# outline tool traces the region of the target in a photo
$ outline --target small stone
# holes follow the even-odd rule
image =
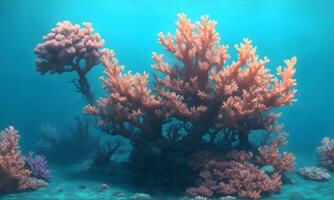
[[[195,196],[195,197],[190,200],[207,200],[207,197],[199,196]]]
[[[63,192],[64,190],[63,186],[60,186],[56,187],[57,192]]]
[[[130,200],[126,197],[116,197],[116,200]],[[113,197],[113,199],[114,199],[114,198]]]
[[[114,192],[113,195],[117,197],[122,197],[126,196],[126,194],[122,192]]]
[[[136,193],[130,197],[130,200],[150,200],[152,199],[150,195],[149,194],[141,193]]]
[[[318,181],[326,181],[330,179],[331,177],[327,170],[323,168],[315,167],[306,167],[298,170],[298,173],[303,177],[307,179]]]
[[[236,197],[230,196],[226,196],[224,197],[220,197],[219,200],[236,200]]]
[[[261,170],[266,174],[269,174],[270,175],[274,173],[275,171],[274,167],[270,165],[266,165],[262,167],[261,166]]]
[[[105,190],[109,189],[109,185],[107,184],[101,184],[99,188],[98,187],[97,192],[103,192]]]

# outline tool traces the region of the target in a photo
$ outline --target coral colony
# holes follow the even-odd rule
[[[57,23],[56,27],[52,29],[50,33],[43,37],[44,43],[38,44],[33,52],[37,55],[36,63],[37,71],[43,74],[48,73],[55,74],[53,73],[60,74],[66,72],[76,72],[79,78],[75,81],[73,81],[77,89],[86,99],[90,103],[94,102],[94,97],[87,79],[86,74],[95,66],[100,63],[99,54],[99,50],[104,44],[104,40],[101,40],[99,34],[94,33],[90,23],[83,23],[84,28],[81,28],[80,25],[74,25],[67,21]]]
[[[112,50],[101,49],[105,42],[93,30],[90,23],[83,23],[84,28],[67,21],[59,23],[43,38],[44,42],[37,45],[34,52],[37,56],[36,63],[37,71],[41,73],[60,74],[66,72],[76,72],[79,78],[74,83],[78,90],[86,99],[89,104],[84,109],[84,113],[97,117],[99,127],[108,134],[121,136],[131,141],[132,147],[126,166],[133,174],[134,181],[142,186],[163,191],[185,193],[190,196],[218,197],[227,195],[254,199],[278,191],[287,180],[286,173],[293,171],[295,158],[292,153],[279,153],[280,147],[286,143],[286,135],[277,121],[280,115],[271,111],[276,108],[294,103],[296,81],[293,77],[295,73],[296,57],[284,61],[286,67],[277,67],[277,76],[270,73],[266,65],[270,62],[268,58],[259,59],[255,48],[249,38],[234,46],[238,55],[236,61],[229,61],[228,46],[220,44],[220,37],[216,30],[216,23],[203,16],[199,22],[192,23],[184,14],[179,14],[175,34],[158,34],[158,40],[165,50],[174,57],[174,61],[167,62],[164,54],[152,53],[153,61],[152,68],[157,72],[154,76],[154,84],[150,87],[148,74],[126,72],[124,66],[120,65]],[[26,190],[46,185],[44,181],[30,178],[34,176],[46,180],[51,176],[45,169],[46,163],[43,157],[33,158],[30,153],[27,160],[30,170],[25,167],[25,159],[20,153],[18,145],[18,133],[11,127],[1,133],[0,166],[0,184],[0,193]],[[104,67],[103,86],[107,94],[95,103],[93,95],[86,76],[92,68],[101,63]],[[333,143],[326,140],[319,151],[324,155],[322,160],[333,159],[333,149],[327,146]],[[251,137],[256,132],[263,133],[261,145]],[[265,173],[260,167],[269,166],[273,173]],[[325,166],[334,166],[326,160]]]
[[[242,197],[258,199],[264,193],[276,192],[281,186],[281,176],[293,169],[294,161],[294,155],[287,153],[281,155],[278,151],[279,143],[274,140],[258,150],[252,146],[249,136],[253,131],[260,130],[271,132],[275,130],[277,115],[270,112],[272,108],[293,104],[296,91],[292,88],[297,84],[294,80],[296,57],[285,61],[286,68],[278,67],[277,72],[280,80],[273,76],[265,66],[270,61],[266,58],[260,60],[250,40],[246,39],[239,45],[234,46],[238,53],[238,59],[229,65],[225,64],[229,57],[227,53],[228,46],[219,44],[220,38],[215,29],[216,22],[210,20],[206,17],[201,17],[201,22],[193,23],[181,14],[177,23],[178,28],[175,35],[159,33],[159,41],[162,46],[175,57],[177,61],[173,63],[167,63],[162,54],[153,53],[152,57],[155,62],[151,67],[161,74],[154,75],[154,88],[148,88],[148,74],[133,74],[124,72],[124,67],[120,65],[113,52],[105,49],[101,53],[101,61],[105,68],[105,76],[101,78],[108,95],[99,99],[96,105],[88,105],[84,112],[100,117],[99,126],[106,132],[113,135],[120,135],[130,140],[134,149],[130,158],[135,160],[133,166],[149,177],[155,177],[156,182],[160,181],[158,176],[168,176],[180,168],[171,166],[189,162],[189,156],[197,154],[203,151],[211,151],[215,155],[209,160],[202,164],[200,175],[201,179],[198,186],[187,189],[187,194],[194,196],[200,195],[208,197],[220,195],[235,195]],[[257,165],[271,164],[277,172],[272,175],[267,175],[260,171]],[[161,181],[166,180],[165,184],[173,184],[172,178],[163,177]],[[257,162],[252,163],[253,153],[258,157]],[[193,175],[197,170],[192,173],[187,172],[184,176]],[[177,178],[183,180],[182,173],[178,174]],[[152,163],[161,171],[152,169]],[[150,176],[147,171],[154,173]]]
[[[0,190],[0,194],[15,192],[19,191],[23,191],[35,189],[39,187],[47,186],[47,183],[44,181],[39,179],[33,178],[33,173],[29,169],[25,167],[26,158],[22,155],[18,144],[20,137],[18,132],[14,128],[10,126],[10,127],[6,129],[0,133]]]

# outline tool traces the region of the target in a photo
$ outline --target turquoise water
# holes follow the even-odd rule
[[[0,0],[0,130],[12,125],[20,131],[22,152],[27,152],[31,149],[36,149],[37,142],[40,138],[38,131],[40,124],[50,124],[61,131],[75,125],[75,117],[81,115],[85,103],[80,94],[74,92],[74,86],[68,83],[74,78],[75,74],[51,75],[41,76],[35,69],[35,56],[32,51],[35,47],[57,22],[67,20],[73,23],[91,22],[94,28],[106,42],[105,47],[113,49],[120,63],[133,72],[153,72],[150,66],[153,62],[151,55],[152,51],[164,52],[157,40],[157,32],[175,32],[177,13],[184,13],[193,21],[197,20],[203,15],[209,15],[210,19],[217,21],[217,30],[222,38],[222,43],[230,45],[230,55],[235,56],[233,45],[241,42],[244,37],[250,38],[257,47],[260,57],[266,56],[270,58],[269,68],[274,72],[276,67],[283,64],[283,60],[295,56],[299,57],[296,69],[297,89],[297,102],[293,105],[278,109],[284,114],[281,120],[289,134],[287,150],[296,154],[298,167],[316,165],[315,150],[324,136],[334,137],[333,113],[334,85],[333,73],[334,43],[334,1],[326,0],[282,0],[249,0],[195,1],[172,0],[168,1],[130,0],[119,1],[109,0],[73,0],[69,1],[59,0]],[[54,165],[50,162],[53,178],[49,186],[33,192],[20,193],[0,196],[3,200],[30,199],[120,199],[115,192],[124,192],[128,198],[136,192],[145,192],[135,185],[128,184],[126,176],[122,177],[116,170],[109,176],[95,176],[81,170],[85,164],[84,160],[80,163],[61,165]],[[334,199],[334,181],[320,183],[303,180],[296,174],[292,174],[297,184],[284,186],[280,192],[264,199],[296,199],[300,200],[327,199]],[[99,78],[103,72],[103,67],[95,67],[89,74],[88,78],[97,97],[104,93]],[[107,192],[99,193],[95,191],[102,183],[108,183],[111,187]],[[96,129],[93,135],[109,138]],[[159,199],[167,198],[169,194],[159,194],[154,198]],[[87,185],[87,190],[77,188],[82,184]],[[63,187],[64,191],[59,192],[59,187]],[[180,197],[168,197],[175,200]]]

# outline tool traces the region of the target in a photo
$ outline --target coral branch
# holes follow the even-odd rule
[[[177,24],[178,28],[174,37],[169,32],[165,37],[161,32],[159,35],[159,40],[166,50],[172,53],[181,63],[172,68],[171,65],[165,62],[162,55],[153,54],[153,59],[157,62],[151,66],[164,74],[163,78],[155,76],[156,84],[155,89],[162,98],[169,110],[169,115],[188,121],[196,122],[201,119],[205,119],[213,123],[207,128],[231,128],[251,130],[251,127],[240,127],[240,124],[244,124],[248,119],[255,115],[259,116],[258,113],[267,111],[273,108],[294,103],[294,96],[297,91],[292,88],[297,84],[293,77],[295,71],[296,57],[285,61],[287,67],[283,70],[280,66],[277,70],[281,81],[270,74],[265,65],[269,62],[269,58],[259,59],[256,53],[256,48],[252,46],[252,42],[245,38],[240,45],[234,45],[238,53],[238,60],[229,65],[224,66],[229,56],[227,53],[227,45],[219,45],[220,38],[215,29],[216,23],[207,19],[209,17],[202,17],[201,21],[193,24],[186,18],[184,14],[180,14]]]
[[[162,135],[154,135],[160,132],[153,133],[154,124],[148,124],[142,123],[142,118],[150,118],[158,121],[162,120],[163,115],[160,114],[159,110],[162,105],[160,98],[153,94],[147,86],[148,82],[148,74],[144,73],[143,75],[139,74],[132,75],[131,72],[123,73],[124,67],[118,64],[118,61],[115,57],[113,52],[105,50],[100,60],[105,67],[105,77],[100,78],[104,84],[104,88],[108,89],[109,95],[105,98],[100,98],[98,102],[98,107],[88,105],[85,109],[86,113],[100,116],[101,118],[100,124],[108,126],[108,123],[112,122],[114,133],[112,133],[122,135],[133,141],[137,140],[135,136],[126,129],[125,123],[128,123],[132,125],[143,133],[150,134],[150,137],[160,136]]]

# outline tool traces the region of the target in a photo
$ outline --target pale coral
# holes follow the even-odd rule
[[[328,137],[324,137],[322,141],[322,144],[319,148],[318,146],[317,152],[320,164],[324,167],[329,169],[330,170],[334,170],[334,140]]]
[[[24,168],[25,164],[25,159],[22,155],[18,143],[20,137],[18,133],[14,128],[10,126],[10,127],[6,129],[0,133],[0,189],[0,193],[9,193],[19,191],[24,191],[39,188],[37,187],[42,187],[47,185],[47,183],[41,180],[31,178],[31,171]]]

